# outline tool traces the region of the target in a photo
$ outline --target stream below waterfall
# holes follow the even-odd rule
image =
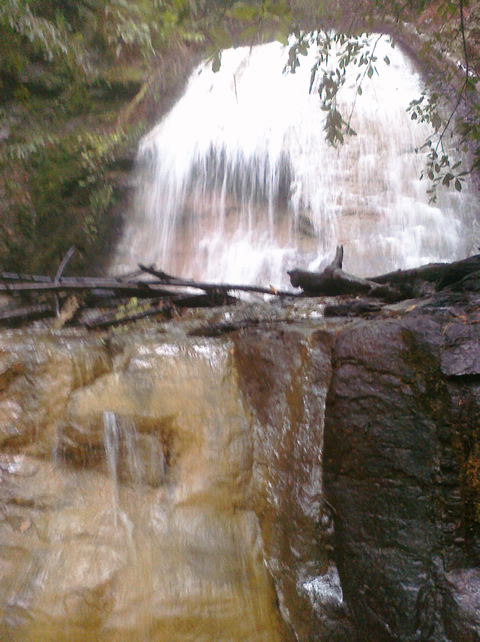
[[[223,51],[220,71],[214,74],[208,62],[197,67],[190,77],[184,95],[154,129],[141,141],[137,162],[135,210],[130,215],[114,263],[115,272],[128,272],[141,262],[155,265],[170,274],[216,282],[286,286],[288,268],[320,269],[330,261],[337,245],[345,246],[345,269],[362,277],[428,263],[464,258],[473,252],[478,231],[478,197],[466,183],[462,193],[439,188],[437,203],[429,203],[428,180],[420,180],[427,153],[418,150],[431,132],[429,125],[412,121],[406,107],[423,92],[421,80],[408,58],[385,38],[374,37],[377,74],[362,81],[362,96],[358,95],[358,67],[351,69],[337,99],[339,106],[350,119],[356,134],[334,149],[325,142],[325,113],[321,109],[316,83],[309,92],[311,69],[318,57],[313,46],[294,74],[285,70],[289,51],[277,42]],[[448,149],[453,161],[457,152]]]

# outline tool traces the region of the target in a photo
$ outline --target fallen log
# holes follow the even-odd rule
[[[278,290],[271,286],[267,288],[257,286],[234,284],[219,284],[199,282],[189,279],[183,279],[169,275],[162,271],[157,269],[153,266],[148,267],[139,263],[139,268],[144,272],[157,277],[162,285],[172,285],[180,287],[194,288],[202,290],[206,292],[219,292],[240,291],[250,293],[255,293],[279,296],[291,296],[295,293]]]
[[[350,295],[381,299],[390,302],[394,302],[427,296],[448,288],[460,287],[461,283],[468,278],[472,279],[474,274],[480,271],[480,255],[473,256],[463,260],[450,263],[440,263],[430,264],[407,270],[400,270],[366,279],[349,274],[342,270],[343,248],[339,246],[335,258],[322,272],[313,272],[297,269],[288,272],[293,287],[301,287],[305,296],[331,296]]]
[[[401,270],[370,278],[370,280],[380,284],[387,284],[398,289],[403,298],[417,298],[437,292],[461,282],[465,278],[480,271],[480,255],[475,255],[465,259],[448,263],[434,263],[406,270]]]
[[[349,274],[338,268],[332,269],[328,267],[322,272],[318,273],[295,269],[288,272],[292,286],[301,288],[307,296],[336,296],[344,294],[367,294],[371,291],[374,284],[355,276]]]
[[[337,306],[327,314],[344,315],[370,314],[376,311],[369,299],[392,302],[421,297],[452,289],[470,291],[480,288],[480,255],[448,264],[433,264],[409,270],[399,271],[366,279],[349,274],[343,270],[343,246],[338,246],[333,261],[321,272],[312,272],[296,268],[288,272],[292,286],[303,289],[301,293],[249,285],[199,282],[170,275],[152,266],[148,267],[140,264],[138,270],[127,275],[111,277],[71,277],[62,275],[74,250],[69,251],[53,277],[0,272],[0,291],[9,295],[9,301],[0,311],[0,321],[11,326],[41,318],[58,315],[53,327],[61,327],[65,324],[82,325],[88,328],[100,328],[134,321],[152,315],[169,315],[169,309],[222,306],[236,303],[237,299],[229,293],[236,291],[282,297],[309,296],[334,296],[345,295],[361,298],[356,302],[350,302],[345,309]],[[133,301],[134,306],[125,312]],[[142,303],[136,304],[137,297]]]
[[[119,281],[111,279],[88,277],[80,277],[76,278],[64,278],[56,282],[54,280],[42,281],[0,282],[0,292],[13,293],[31,293],[85,290],[107,290],[133,296],[139,296],[150,297],[155,295],[160,296],[167,296],[172,294],[171,291],[163,289],[160,284],[154,282],[138,281]]]
[[[288,272],[292,286],[301,288],[306,296],[327,296],[354,295],[375,296],[381,298],[395,299],[399,293],[387,284],[383,284],[349,274],[342,269],[343,257],[343,246],[338,246],[334,260],[321,272],[313,272],[297,269],[292,270]]]
[[[278,290],[271,286],[267,288],[256,286],[236,284],[219,284],[199,282],[189,279],[183,279],[171,276],[157,269],[153,266],[147,267],[140,264],[140,275],[144,273],[157,277],[156,281],[135,280],[125,277],[98,278],[94,277],[67,277],[55,278],[33,275],[19,275],[12,273],[0,273],[0,292],[15,293],[86,290],[108,290],[124,294],[128,292],[132,296],[161,296],[178,295],[178,291],[166,290],[165,286],[197,289],[206,292],[212,292],[225,293],[231,291],[239,291],[277,296],[291,296],[295,293]]]
[[[13,302],[20,297],[23,302],[17,307],[11,303],[0,310],[0,320],[10,325],[40,318],[57,317],[52,327],[61,327],[67,323],[92,328],[106,328],[111,326],[135,321],[149,316],[161,314],[166,307],[187,308],[211,307],[235,304],[238,300],[229,293],[233,290],[280,296],[294,296],[292,292],[280,292],[271,287],[265,288],[255,286],[205,283],[174,277],[152,267],[140,266],[140,270],[127,275],[112,277],[70,277],[62,275],[73,252],[72,248],[59,267],[54,277],[0,272],[0,291],[11,296]],[[146,301],[125,315],[125,306],[128,298]],[[65,308],[66,301],[77,301],[73,310],[69,304]],[[33,304],[29,306],[25,304],[25,299]],[[103,310],[100,314],[93,312],[97,309]],[[188,289],[201,291],[189,293]]]

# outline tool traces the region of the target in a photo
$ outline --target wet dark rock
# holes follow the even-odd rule
[[[340,303],[330,304],[326,306],[324,311],[325,317],[354,317],[362,315],[365,315],[377,312],[381,309],[381,305],[365,299],[354,298]]]
[[[479,330],[478,325],[472,325],[462,322],[450,323],[444,332],[445,345],[441,355],[441,370],[445,375],[454,377],[480,375],[480,353]]]
[[[332,352],[332,377],[327,403],[325,434],[325,481],[327,496],[335,511],[335,548],[342,586],[354,619],[358,640],[447,641],[480,640],[478,597],[480,590],[479,557],[480,507],[480,405],[480,327],[469,321],[476,316],[473,309],[449,315],[447,309],[428,311],[415,304],[411,312],[394,319],[356,320],[339,331]]]
[[[291,626],[298,640],[327,640],[338,641],[350,639],[353,631],[334,560],[332,546],[333,526],[331,512],[323,502],[321,456],[323,441],[323,406],[330,373],[330,353],[331,335],[322,331],[285,325],[279,328],[254,328],[238,335],[235,341],[235,359],[239,375],[239,383],[253,416],[254,424],[253,432],[255,509],[260,518],[266,560],[273,577],[282,615]]]

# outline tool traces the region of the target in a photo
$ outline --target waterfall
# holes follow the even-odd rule
[[[289,50],[276,42],[250,48],[244,47],[223,51],[221,70],[215,74],[208,63],[200,64],[190,77],[184,96],[153,130],[142,139],[138,153],[136,203],[116,255],[114,269],[118,272],[132,269],[139,262],[154,263],[163,270],[184,277],[215,281],[286,285],[290,268],[319,269],[330,261],[337,244],[345,245],[344,269],[365,276],[437,261],[460,259],[472,253],[474,211],[478,206],[477,197],[466,187],[461,194],[443,189],[436,203],[429,203],[428,182],[420,179],[426,154],[416,152],[431,132],[428,125],[413,122],[406,110],[411,100],[421,95],[421,79],[406,56],[383,37],[376,45],[377,74],[362,83],[362,96],[357,95],[359,67],[352,69],[338,99],[343,113],[352,114],[351,126],[357,133],[336,149],[325,142],[325,118],[315,86],[310,93],[311,69],[317,59],[313,46],[294,74],[285,71]]]
[[[124,426],[118,422],[116,414],[112,411],[108,410],[104,410],[102,414],[103,432],[103,443],[108,473],[112,487],[112,504],[113,520],[115,527],[120,523],[122,524],[128,537],[127,541],[130,547],[133,548],[133,541],[132,537],[133,529],[133,525],[127,514],[121,508],[120,495],[119,491],[120,483],[118,469],[121,459],[123,442],[126,442],[127,456],[130,460],[137,457],[135,445],[132,440],[132,430],[126,430]]]

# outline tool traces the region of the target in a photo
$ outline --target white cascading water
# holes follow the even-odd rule
[[[177,276],[227,283],[252,283],[282,287],[288,286],[288,268],[320,269],[330,261],[338,243],[345,246],[344,270],[366,276],[433,262],[461,259],[473,252],[474,213],[478,210],[478,198],[466,187],[461,193],[441,189],[437,203],[429,204],[428,183],[420,180],[426,154],[416,152],[430,133],[428,125],[413,122],[406,110],[411,100],[421,95],[421,80],[406,57],[383,37],[376,45],[378,75],[362,83],[363,96],[356,96],[358,68],[354,68],[339,97],[339,107],[348,115],[353,108],[352,127],[357,133],[336,149],[326,144],[324,128],[325,116],[316,90],[309,92],[311,69],[316,60],[313,46],[294,74],[284,72],[289,50],[278,43],[223,51],[221,70],[215,74],[208,64],[201,64],[191,76],[184,95],[165,118],[141,141],[138,157],[138,182],[135,208],[115,258],[114,272],[126,272],[142,261]],[[388,55],[390,66],[382,60]]]

